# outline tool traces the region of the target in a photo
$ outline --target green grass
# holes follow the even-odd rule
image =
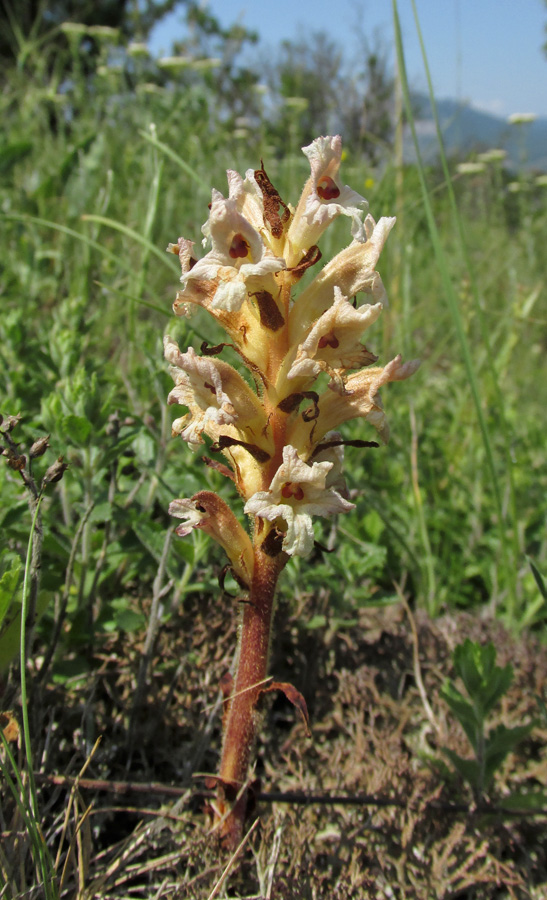
[[[261,145],[265,129],[252,147],[240,146],[220,119],[213,126],[202,117],[208,98],[205,83],[187,93],[130,91],[120,72],[53,93],[39,64],[27,58],[24,78],[16,71],[2,101],[11,139],[3,148],[3,248],[1,342],[3,415],[22,412],[19,441],[50,432],[53,453],[66,455],[71,467],[57,495],[46,502],[45,588],[53,595],[62,586],[75,526],[91,502],[96,504],[75,560],[79,605],[86,606],[86,578],[102,548],[101,513],[112,531],[99,584],[129,556],[117,588],[122,592],[132,570],[153,574],[157,553],[138,536],[141,526],[162,541],[168,498],[194,490],[204,477],[215,485],[215,473],[203,473],[195,458],[170,439],[165,397],[168,381],[159,349],[167,325],[184,343],[216,336],[206,320],[168,320],[178,278],[177,260],[162,251],[179,233],[198,240],[208,201],[208,186],[225,187],[222,163],[244,170],[263,157],[283,196],[295,203],[306,169],[305,159]],[[390,593],[392,578],[408,577],[413,599],[434,614],[454,606],[476,608],[488,603],[517,627],[537,592],[524,553],[544,566],[541,384],[545,374],[544,352],[545,319],[540,308],[545,272],[546,193],[523,192],[516,205],[495,165],[473,179],[453,178],[454,164],[443,160],[443,170],[404,167],[401,195],[393,163],[380,174],[370,172],[349,154],[343,175],[358,190],[374,175],[369,205],[375,217],[400,209],[400,220],[380,265],[392,306],[369,340],[383,361],[398,351],[424,359],[419,375],[385,397],[393,425],[391,447],[368,455],[349,450],[347,472],[358,501],[358,512],[342,523],[352,545],[370,544],[387,552],[388,567],[375,572],[380,588]],[[2,470],[4,549],[19,550],[28,526],[15,478]],[[326,257],[348,238],[342,222],[322,248]],[[181,558],[191,555],[190,543],[173,543],[172,574],[179,572]],[[117,410],[122,424],[115,438],[109,431],[109,417]],[[100,591],[95,618],[103,617],[109,591]],[[144,568],[134,562],[136,550],[143,553]],[[302,591],[308,576],[302,566]]]
[[[172,542],[164,559],[169,501],[207,486],[230,496],[225,483],[169,434],[172,413],[165,405],[170,383],[162,357],[161,338],[167,328],[184,345],[217,337],[206,318],[175,319],[170,315],[178,278],[178,261],[162,251],[181,234],[199,243],[212,187],[225,190],[224,169],[257,167],[261,158],[284,199],[295,204],[308,168],[293,139],[290,148],[272,147],[266,120],[248,141],[239,140],[219,110],[207,79],[194,79],[187,90],[148,87],[113,70],[88,81],[76,69],[72,81],[60,83],[44,52],[13,70],[0,100],[6,138],[0,149],[2,268],[0,276],[0,413],[23,416],[12,436],[24,451],[40,436],[50,433],[50,451],[33,464],[38,476],[61,454],[70,465],[62,481],[42,498],[43,548],[38,656],[55,640],[49,675],[58,682],[88,673],[94,642],[111,631],[146,631],[144,608],[161,562],[171,580],[174,603],[183,604],[190,593],[217,592],[222,560],[200,534]],[[343,179],[358,191],[373,177],[368,197],[374,218],[399,212],[399,221],[379,266],[391,304],[367,341],[384,363],[398,352],[424,360],[417,376],[383,394],[393,434],[387,449],[347,451],[347,478],[357,509],[337,525],[336,554],[291,563],[291,597],[309,594],[312,626],[314,597],[332,592],[331,606],[336,622],[350,621],[356,607],[396,601],[395,582],[404,584],[412,602],[434,615],[453,609],[499,614],[513,630],[532,625],[545,638],[545,611],[527,555],[543,573],[547,568],[545,530],[547,473],[545,467],[545,406],[547,313],[541,304],[546,283],[547,189],[532,190],[533,176],[520,172],[521,193],[507,191],[508,176],[493,164],[478,176],[457,178],[454,161],[443,159],[441,167],[407,166],[398,173],[393,159],[379,172],[372,172],[349,152]],[[24,561],[32,523],[19,475],[0,464],[0,576],[18,555]],[[347,221],[326,236],[324,259],[349,240]],[[345,436],[373,438],[356,423]],[[48,860],[38,856],[45,880]],[[168,621],[170,606],[165,603],[160,614]]]

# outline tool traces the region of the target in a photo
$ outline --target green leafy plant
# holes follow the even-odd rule
[[[453,660],[455,673],[462,681],[469,699],[468,700],[448,678],[440,693],[462,726],[474,752],[474,758],[468,759],[445,747],[444,751],[457,771],[471,786],[478,800],[488,790],[494,775],[508,755],[522,739],[530,733],[535,723],[509,728],[502,724],[490,729],[486,727],[487,718],[510,687],[513,677],[513,670],[511,664],[501,667],[496,664],[496,650],[492,642],[484,646],[468,639],[454,649]]]

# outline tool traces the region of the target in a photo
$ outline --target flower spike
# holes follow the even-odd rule
[[[196,304],[206,310],[228,334],[230,340],[201,345],[201,356],[191,346],[184,352],[166,335],[165,354],[174,383],[167,402],[185,407],[183,415],[175,419],[171,429],[194,448],[208,444],[205,465],[233,482],[242,501],[238,517],[223,498],[208,490],[171,502],[170,513],[181,521],[176,530],[181,538],[200,528],[224,548],[236,581],[243,591],[238,604],[241,620],[235,677],[224,682],[223,746],[214,807],[217,829],[224,844],[234,850],[241,839],[247,805],[249,771],[263,697],[272,689],[282,689],[307,719],[305,701],[293,686],[275,681],[268,686],[268,655],[277,581],[290,556],[307,557],[316,545],[314,517],[334,517],[352,510],[343,474],[344,446],[379,447],[379,442],[360,438],[347,441],[337,429],[353,418],[365,418],[385,443],[390,430],[378,391],[388,383],[410,377],[420,364],[415,360],[403,363],[399,355],[382,367],[363,339],[387,306],[387,296],[376,265],[396,219],[384,216],[377,223],[366,213],[367,201],[341,180],[342,142],[339,136],[321,136],[303,149],[311,170],[296,209],[282,199],[262,165],[241,175],[228,171],[228,198],[213,190],[209,216],[202,230],[206,252],[199,259],[193,242],[183,238],[167,249],[180,257],[182,289],[173,304],[176,315],[186,315]],[[351,219],[351,243],[331,260],[323,261],[319,243],[325,230],[340,214]],[[244,376],[220,357],[235,350],[245,371]],[[295,299],[293,289],[310,268],[316,274]],[[239,519],[242,511],[251,519],[250,536]]]

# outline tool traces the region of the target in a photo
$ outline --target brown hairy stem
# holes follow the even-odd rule
[[[259,721],[257,709],[267,676],[268,658],[275,592],[278,577],[287,557],[282,553],[275,557],[269,556],[258,547],[255,551],[255,563],[252,583],[248,601],[244,605],[239,648],[237,672],[230,693],[225,702],[223,749],[218,780],[218,792],[215,814],[221,839],[225,847],[233,849],[241,840],[248,803],[248,770]]]

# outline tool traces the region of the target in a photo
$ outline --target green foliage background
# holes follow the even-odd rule
[[[237,52],[247,35],[196,23],[185,66],[156,61],[118,34],[95,32],[61,29],[35,53],[28,41],[19,48],[0,99],[4,136],[0,149],[2,256],[0,278],[0,412],[23,417],[13,436],[23,451],[41,435],[50,434],[50,452],[32,464],[38,476],[60,454],[71,468],[43,500],[44,533],[39,643],[55,646],[54,673],[59,680],[86,670],[92,644],[105,631],[142,629],[159,563],[165,566],[173,588],[163,618],[191,592],[219,592],[217,577],[224,562],[200,534],[170,541],[169,501],[208,486],[231,498],[230,487],[169,433],[173,412],[165,405],[170,383],[162,357],[162,335],[167,330],[184,345],[217,340],[213,325],[204,317],[176,320],[170,314],[179,275],[177,260],[163,249],[180,235],[199,241],[212,186],[225,189],[225,169],[257,167],[261,158],[284,199],[295,204],[309,169],[301,152],[304,105],[279,95],[277,119],[257,86],[259,76],[237,64]],[[317,523],[317,538],[337,552],[291,563],[281,589],[300,601],[310,624],[350,621],[355,607],[395,601],[394,583],[404,584],[412,600],[433,614],[456,607],[502,615],[517,629],[529,624],[543,631],[546,610],[525,554],[544,571],[546,494],[544,398],[547,313],[545,309],[547,193],[530,172],[508,173],[495,161],[473,176],[458,176],[455,159],[449,166],[469,257],[463,252],[444,174],[433,167],[424,172],[445,261],[444,272],[436,259],[416,167],[399,163],[387,143],[375,165],[361,155],[362,141],[347,145],[343,180],[368,197],[374,218],[397,213],[398,223],[379,265],[391,304],[366,341],[385,363],[398,352],[424,360],[416,376],[384,393],[393,436],[387,449],[347,451],[347,478],[357,509],[335,525]],[[29,508],[18,473],[0,466],[0,577],[24,557],[30,525]],[[491,443],[497,483],[502,499],[502,521],[445,287],[447,277],[456,296]],[[337,223],[321,245],[324,260],[349,241],[347,221]],[[17,585],[0,636],[4,666],[10,655],[9,623],[16,620]],[[361,422],[348,428],[346,437],[373,438]],[[485,347],[480,317],[486,322],[492,358]]]

